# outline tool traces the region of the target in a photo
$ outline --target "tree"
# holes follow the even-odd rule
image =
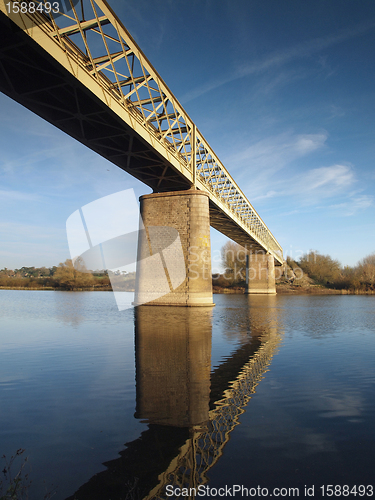
[[[357,290],[361,289],[362,287],[360,279],[360,274],[358,266],[355,267],[345,266],[342,271],[340,280],[338,282],[338,288]]]
[[[50,276],[53,276],[57,269],[57,266],[53,266],[49,268],[50,274]]]
[[[328,255],[322,255],[317,251],[311,251],[309,253],[302,256],[298,263],[302,270],[310,276],[310,277],[323,284],[332,284],[341,277],[341,266],[339,261],[333,259]]]
[[[77,270],[70,259],[66,259],[65,263],[60,263],[58,267],[53,276],[59,286],[68,290],[73,290],[79,288],[87,288],[93,286],[94,282],[94,278],[91,273],[87,272],[82,264],[78,263],[79,270]]]
[[[39,278],[40,277],[46,277],[50,275],[50,270],[43,266],[44,267],[38,268],[37,269]]]
[[[375,253],[374,253],[362,259],[358,264],[358,269],[360,277],[361,282],[367,287],[374,288],[375,282]]]
[[[228,241],[221,249],[222,264],[225,269],[225,277],[234,283],[245,280],[246,276],[246,252],[244,248],[238,244],[232,241]]]

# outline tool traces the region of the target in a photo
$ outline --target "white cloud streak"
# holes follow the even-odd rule
[[[309,171],[301,177],[298,186],[302,192],[307,193],[318,190],[321,192],[327,189],[331,195],[332,190],[337,190],[348,187],[355,181],[354,174],[348,166],[342,165],[331,165],[333,166],[316,168]]]
[[[266,138],[251,145],[233,157],[225,159],[225,164],[230,165],[230,169],[234,174],[235,179],[241,186],[252,203],[262,202],[279,197],[290,200],[292,204],[291,208],[287,213],[296,214],[293,204],[298,203],[299,211],[301,207],[317,206],[323,204],[320,208],[336,210],[338,215],[349,216],[374,206],[374,196],[362,194],[361,190],[353,191],[353,186],[357,181],[353,167],[345,164],[336,164],[314,168],[306,169],[303,158],[326,147],[326,142],[328,135],[325,131],[317,134],[294,134],[290,132]],[[290,164],[296,161],[300,162],[299,173],[290,172]],[[335,199],[341,203],[332,204]],[[345,196],[345,201],[341,202],[342,196]],[[289,172],[285,175],[282,170]]]
[[[302,174],[296,175],[285,181],[283,180],[279,181],[277,190],[268,191],[266,195],[262,195],[255,198],[251,201],[257,201],[277,197],[284,197],[288,196],[292,201],[298,203],[299,209],[283,213],[284,216],[291,215],[304,212],[308,206],[315,206],[314,210],[318,208],[325,210],[332,210],[336,211],[336,215],[343,216],[352,216],[375,206],[375,197],[371,195],[363,194],[359,191],[349,191],[357,181],[355,174],[352,168],[346,165],[334,164],[334,165],[311,169]],[[333,199],[341,199],[344,195],[345,201],[340,203],[332,204]],[[332,203],[330,204],[324,204],[324,200]],[[291,185],[294,189],[289,189]],[[301,210],[301,206],[306,208]]]
[[[294,134],[290,132],[285,133],[263,139],[242,150],[239,154],[226,158],[224,162],[233,174],[235,179],[247,193],[251,200],[259,199],[265,197],[264,193],[275,192],[275,187],[280,193],[280,180],[276,181],[274,175],[292,162],[324,147],[328,136],[327,132],[323,132],[316,134]],[[270,189],[270,179],[272,179],[272,192]],[[269,193],[267,197],[272,197]]]
[[[281,180],[278,185],[277,196],[288,196],[298,202],[300,206],[316,205],[324,200],[330,199],[342,195],[348,191],[353,185],[357,181],[352,168],[346,165],[335,164],[333,165],[311,169],[303,173],[293,176],[287,180]],[[348,192],[347,197],[349,201],[345,203],[352,205],[353,200]],[[289,186],[293,186],[292,190]]]
[[[325,132],[317,134],[294,134],[286,132],[277,136],[268,137],[246,148],[236,155],[225,160],[225,163],[229,165],[234,164],[256,169],[261,168],[271,169],[275,171],[279,170],[292,161],[323,147],[329,135]]]
[[[351,216],[356,214],[357,212],[362,211],[375,206],[374,201],[374,196],[362,194],[364,195],[353,196],[345,202],[337,204],[331,205],[330,204],[329,208],[339,211],[342,215],[347,216]]]

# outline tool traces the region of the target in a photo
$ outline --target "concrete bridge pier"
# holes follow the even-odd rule
[[[191,189],[184,191],[148,194],[140,197],[140,211],[142,220],[138,240],[137,273],[135,304],[186,306],[213,306],[212,289],[210,233],[209,198],[207,194],[201,191]]]
[[[246,256],[246,287],[245,294],[276,294],[274,257],[267,253],[259,251]]]

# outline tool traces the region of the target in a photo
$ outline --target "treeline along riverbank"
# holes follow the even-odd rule
[[[275,267],[276,289],[278,293],[308,293],[331,294],[375,294],[375,253],[368,256],[358,262],[354,267],[342,266],[340,262],[327,255],[323,255],[316,251],[310,251],[297,260],[287,257],[283,266]],[[221,249],[222,264],[225,269],[225,273],[213,275],[213,285],[215,293],[243,293],[245,289],[245,249],[233,242],[229,241]],[[253,266],[257,269],[256,255],[249,267]]]
[[[81,265],[73,266],[72,261],[68,259],[63,263],[49,268],[23,267],[19,269],[11,270],[5,268],[0,271],[0,289],[59,290],[84,290],[111,291],[112,289],[109,276],[107,271],[100,270],[94,271],[88,271]],[[134,290],[135,282],[135,273],[122,273],[122,282],[124,291],[130,291]]]
[[[333,259],[328,255],[323,255],[316,251],[311,251],[295,261],[288,256],[283,266],[275,269],[277,293],[353,294],[375,294],[375,253],[364,258],[354,267],[347,266],[343,267],[339,261]],[[78,261],[73,265],[72,261],[68,259],[63,263],[49,268],[23,267],[19,269],[12,270],[5,268],[0,270],[0,289],[75,290],[112,291],[109,273],[103,270],[89,271]],[[229,241],[222,249],[222,264],[225,272],[221,274],[212,275],[213,293],[245,293],[245,268],[244,249],[235,243]],[[135,273],[123,273],[119,271],[113,274],[121,275],[121,287],[123,291],[134,291],[135,285]],[[116,285],[120,282],[117,278]]]

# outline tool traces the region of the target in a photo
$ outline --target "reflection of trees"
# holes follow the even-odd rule
[[[211,324],[212,309],[140,306],[136,310],[136,368],[137,400],[136,417],[148,420],[148,428],[120,454],[120,458],[104,463],[108,469],[96,475],[67,500],[118,500],[128,498],[166,498],[165,486],[169,484],[181,487],[195,487],[208,481],[207,473],[222,455],[231,432],[239,422],[239,418],[267,369],[280,341],[276,322],[266,320],[267,308],[262,309],[252,328],[251,317],[246,307],[247,298],[243,297],[244,304],[240,311],[247,319],[242,323],[241,346],[210,374]]]
[[[280,310],[277,309],[277,295],[252,294],[244,295],[237,295],[233,294],[225,297],[225,301],[228,306],[215,327],[222,331],[222,335],[232,343],[234,341],[242,345],[248,344],[250,337],[255,338],[261,336],[266,332],[280,328]]]
[[[55,308],[54,313],[59,321],[74,327],[77,326],[87,319],[84,312],[85,308],[85,302],[88,296],[84,297],[87,292],[76,292],[68,293],[61,291],[56,291],[52,293],[55,298],[54,304]]]

